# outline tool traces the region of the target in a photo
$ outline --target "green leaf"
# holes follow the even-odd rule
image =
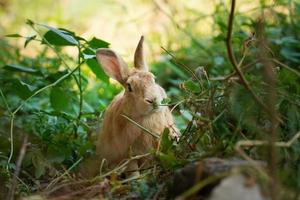
[[[29,43],[30,42],[36,38],[36,35],[32,35],[34,36],[26,37],[25,45],[24,43],[24,48],[26,48],[26,47]]]
[[[108,83],[109,79],[109,77],[108,77],[100,66],[95,59],[88,59],[86,62],[86,63],[88,66],[93,72],[96,76],[96,77],[105,82]]]
[[[45,174],[45,162],[43,158],[43,155],[39,152],[35,152],[34,154],[33,152],[32,159],[32,163],[35,169],[35,172],[34,173],[36,178],[38,178]]]
[[[38,70],[31,68],[16,64],[8,64],[4,66],[3,69],[13,71],[23,72],[33,74],[41,73]]]
[[[53,87],[50,94],[50,101],[52,108],[56,111],[61,111],[68,107],[69,102],[69,98],[66,92],[60,87]]]
[[[45,174],[45,167],[42,163],[41,165],[38,165],[35,169],[35,174],[34,172],[35,178],[40,178],[41,176]]]
[[[288,60],[289,60],[296,63],[300,62],[300,53],[297,52],[292,50],[293,49],[287,48],[283,48],[280,50],[280,54],[285,58]]]
[[[190,91],[194,93],[199,93],[200,91],[200,87],[197,85],[199,84],[197,84],[191,80],[187,80],[189,81],[185,81],[184,84],[185,88]]]
[[[96,51],[95,49],[101,48],[105,48],[109,47],[110,43],[107,42],[100,39],[98,39],[94,37],[89,41],[87,43],[89,46],[84,49],[81,53],[81,57],[86,60],[91,59],[92,59],[96,58],[95,51]]]
[[[92,59],[96,58],[96,55],[94,54],[90,54],[82,53],[82,55],[85,60]]]
[[[179,163],[176,158],[175,155],[171,152],[166,153],[168,154],[160,152],[158,153],[158,157],[162,165],[165,169],[172,169],[176,167]]]
[[[16,34],[7,34],[9,35],[5,35],[5,37],[16,37],[14,38],[20,37],[24,37],[22,35]]]
[[[33,94],[33,93],[36,88],[36,87],[30,85],[20,80],[15,80],[14,83],[13,87],[14,87],[16,93],[20,98],[25,99],[26,99]]]
[[[28,19],[27,18],[26,23],[27,25],[32,26],[34,25],[34,22],[32,20]]]
[[[103,40],[93,37],[88,43],[90,47],[94,49],[101,48],[108,48],[110,44],[110,43],[107,42]]]
[[[55,82],[56,81],[60,78],[68,73],[68,71],[66,70],[62,71],[58,71],[54,73],[47,74],[47,75],[46,79],[51,82]],[[68,79],[71,77],[67,78]]]
[[[57,149],[55,148],[52,147],[54,146],[50,146],[48,147],[47,156],[47,161],[50,163],[61,163],[66,159],[66,155],[62,152],[61,151],[57,151]]]
[[[165,153],[169,151],[171,148],[173,143],[171,139],[169,138],[169,134],[170,132],[168,128],[165,128],[162,134],[161,147],[161,152]]]
[[[167,68],[169,68],[176,73],[176,76],[177,74],[180,78],[184,79],[187,79],[188,77],[179,67],[172,62],[172,61],[169,60],[165,62],[161,65],[166,65]]]
[[[164,98],[161,103],[162,104],[167,104],[171,102],[171,99],[167,97],[168,98]]]
[[[41,24],[40,26],[42,26],[50,30],[44,34],[44,37],[50,44],[58,46],[75,46],[79,45],[79,43],[75,38],[75,37],[71,31],[67,31],[66,29],[59,29],[46,25]],[[44,41],[41,43],[45,44],[46,42]]]

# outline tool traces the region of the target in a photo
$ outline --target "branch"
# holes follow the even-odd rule
[[[290,67],[287,65],[281,62],[276,59],[275,60],[274,58],[270,60],[277,64],[295,74],[300,77],[300,72],[299,72],[291,67]]]
[[[235,0],[232,0],[231,3],[231,8],[229,17],[228,22],[228,30],[226,40],[226,45],[228,56],[230,60],[230,61],[239,75],[241,74],[240,70],[237,67],[237,62],[232,49],[231,41],[233,25],[234,16],[235,6]]]
[[[231,39],[232,35],[233,24],[235,7],[235,0],[232,0],[231,3],[231,8],[229,17],[228,22],[228,29],[226,41],[226,46],[229,59],[239,77],[240,77],[241,82],[244,86],[250,93],[255,101],[270,115],[271,112],[267,106],[263,103],[250,86],[243,73],[241,70],[239,65],[238,65],[232,49]],[[277,119],[280,122],[282,122],[280,118],[278,116]],[[245,52],[244,54],[243,58],[245,56]]]

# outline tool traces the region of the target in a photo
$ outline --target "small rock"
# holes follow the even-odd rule
[[[219,185],[214,188],[209,199],[210,200],[265,200],[267,199],[262,196],[259,186],[255,183],[251,184],[248,184],[249,182],[245,176],[239,173],[237,173],[227,177],[221,181]]]

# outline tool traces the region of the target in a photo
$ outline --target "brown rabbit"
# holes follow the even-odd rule
[[[132,156],[144,154],[157,147],[158,143],[158,139],[145,132],[140,128],[126,119],[123,115],[128,116],[142,126],[154,133],[161,134],[165,128],[170,128],[171,137],[177,137],[177,130],[174,124],[172,114],[167,106],[159,106],[161,102],[166,96],[164,89],[155,83],[155,77],[149,70],[147,65],[144,60],[143,43],[144,39],[142,35],[135,52],[134,59],[134,68],[130,69],[121,57],[111,50],[106,48],[101,48],[97,50],[96,55],[97,60],[107,75],[116,80],[126,89],[116,96],[106,110],[102,128],[98,136],[96,147],[96,158],[88,160],[88,166],[85,170],[86,174],[94,176],[99,170],[101,161],[105,159],[109,167],[113,167]],[[146,160],[132,160],[127,167],[127,171],[138,171],[141,164]]]

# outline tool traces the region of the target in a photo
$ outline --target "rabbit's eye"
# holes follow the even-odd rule
[[[129,92],[132,92],[132,88],[130,84],[128,83],[127,82],[127,87]]]

